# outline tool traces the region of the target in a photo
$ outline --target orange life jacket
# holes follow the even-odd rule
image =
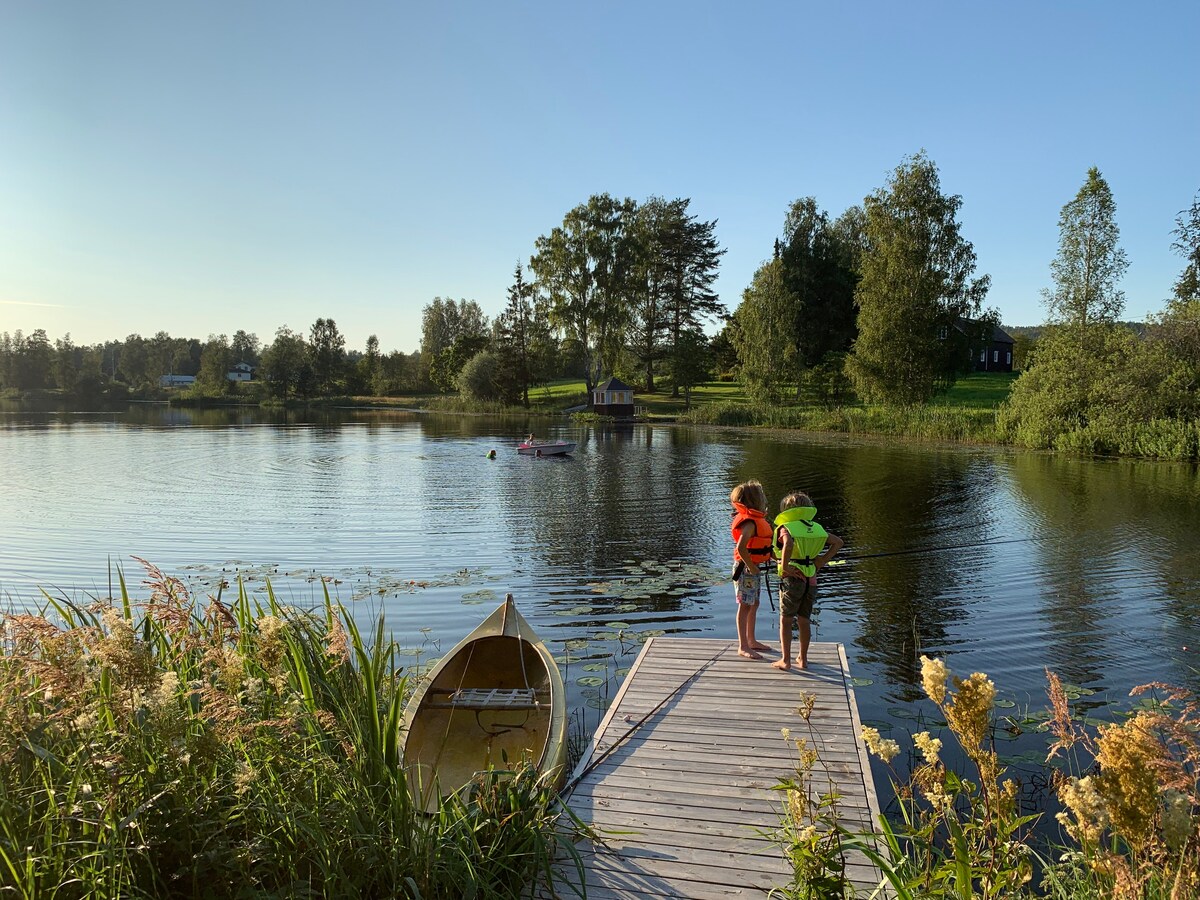
[[[734,541],[734,562],[739,562],[736,546],[741,536],[743,526],[748,520],[755,524],[755,532],[749,539],[747,547],[751,558],[758,567],[772,559],[772,547],[774,532],[772,525],[763,512],[735,502],[734,505],[735,513],[731,527],[731,535]]]

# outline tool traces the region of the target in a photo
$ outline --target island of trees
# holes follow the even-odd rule
[[[159,333],[80,347],[67,335],[52,342],[45,331],[0,333],[0,392],[19,399],[54,391],[86,404],[165,396],[164,375],[195,376],[185,393],[194,400],[238,398],[287,403],[338,397],[396,397],[429,394],[457,395],[471,402],[529,408],[531,388],[566,379],[581,380],[587,393],[604,377],[616,374],[645,396],[666,393],[689,402],[693,388],[717,380],[736,384],[743,398],[735,421],[742,424],[779,424],[781,409],[881,410],[892,416],[913,416],[941,398],[967,371],[1001,319],[986,305],[989,277],[976,272],[976,253],[957,220],[963,198],[943,191],[936,164],[923,152],[902,160],[883,186],[834,218],[811,196],[790,203],[779,236],[731,313],[712,291],[724,250],[716,237],[716,223],[693,215],[689,199],[590,197],[534,242],[529,261],[515,263],[511,283],[497,291],[498,311],[490,319],[476,300],[435,297],[424,307],[419,351],[382,353],[376,334],[359,350],[349,350],[333,318],[318,318],[305,334],[282,325],[267,345],[245,330],[200,340]],[[1051,257],[1043,325],[1014,331],[1017,377],[978,437],[1034,448],[1200,459],[1200,191],[1175,220],[1171,238],[1185,265],[1161,311],[1134,325],[1122,321],[1126,301],[1119,285],[1126,268],[1112,191],[1096,167],[1060,211],[1058,251]],[[252,383],[233,382],[228,374],[239,362],[255,369]],[[721,408],[715,403],[692,421],[721,421]]]

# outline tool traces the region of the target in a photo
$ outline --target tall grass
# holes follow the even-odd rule
[[[830,409],[815,407],[780,407],[767,404],[739,404],[726,402],[697,407],[680,417],[681,421],[697,424],[808,430],[857,434],[884,434],[931,441],[994,442],[998,440],[995,411],[990,409],[944,406],[922,406],[903,408],[846,406]]]
[[[409,684],[397,665],[397,649],[380,616],[365,636],[344,607],[325,596],[324,607],[305,613],[282,605],[271,591],[260,601],[240,587],[232,605],[214,596],[197,603],[182,583],[147,564],[148,600],[135,600],[121,577],[119,597],[83,607],[49,599],[57,615],[6,615],[0,677],[0,890],[18,898],[278,897],[332,896],[438,898],[517,896],[539,873],[548,873],[557,823],[554,791],[530,769],[487,773],[428,817],[413,804],[400,761],[398,725]]]

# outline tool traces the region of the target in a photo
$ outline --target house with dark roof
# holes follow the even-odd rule
[[[1006,372],[1010,374],[1013,370],[1013,355],[1014,339],[999,326],[978,320],[960,319],[954,327],[967,338],[968,350],[975,371]]]
[[[593,409],[596,414],[611,416],[615,418],[630,418],[634,417],[633,389],[616,377],[611,377],[594,388],[592,394]]]

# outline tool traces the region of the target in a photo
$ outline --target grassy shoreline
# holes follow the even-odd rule
[[[485,774],[428,816],[412,802],[400,756],[398,722],[410,685],[381,617],[365,636],[344,608],[329,600],[312,612],[282,606],[268,587],[266,604],[241,590],[228,606],[217,596],[195,601],[180,581],[147,564],[148,599],[134,599],[121,577],[119,596],[83,608],[45,596],[56,615],[4,615],[0,661],[0,890],[18,898],[283,897],[357,896],[366,898],[517,897],[538,874],[547,872],[559,819],[553,788],[528,767]]]

